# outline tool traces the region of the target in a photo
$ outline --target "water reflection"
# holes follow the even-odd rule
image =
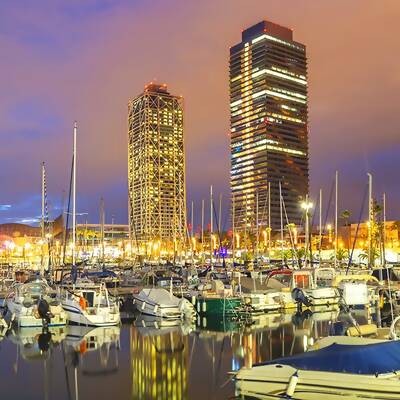
[[[117,327],[93,328],[73,326],[52,328],[47,332],[36,329],[11,330],[0,335],[0,375],[7,384],[1,398],[77,400],[81,399],[161,399],[222,399],[235,397],[235,387],[229,372],[238,370],[242,367],[305,351],[320,337],[327,336],[348,318],[335,309],[321,309],[314,313],[306,312],[299,314],[265,314],[243,319],[200,319],[196,325],[182,325],[177,322],[161,321],[146,317],[135,317],[132,323]],[[371,320],[371,314],[357,311],[356,319],[361,322]],[[21,379],[30,383],[21,386]]]
[[[132,327],[131,334],[132,376],[132,399],[158,399],[162,400],[173,399],[179,400],[187,398],[188,386],[188,334],[191,330],[186,326],[181,327],[180,325],[171,326],[173,323],[161,326],[157,320],[145,320],[141,319],[136,322],[136,327]]]
[[[75,400],[79,399],[79,388],[78,369],[83,379],[92,378],[98,378],[117,373],[119,368],[118,361],[118,354],[120,335],[120,326],[100,327],[95,328],[80,326],[69,326],[67,335],[63,343],[63,354],[65,362],[65,369],[68,397],[71,397],[71,384],[73,387]],[[85,363],[91,353],[95,356],[95,363]],[[69,369],[73,369],[73,377],[70,376]],[[97,381],[93,381],[94,386]]]

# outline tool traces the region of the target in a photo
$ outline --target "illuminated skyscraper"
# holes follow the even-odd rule
[[[282,186],[282,194],[289,222],[299,224],[302,213],[299,202],[308,192],[308,156],[307,63],[305,46],[294,41],[292,31],[268,21],[263,21],[242,32],[242,42],[230,48],[230,93],[231,121],[231,187],[236,229],[241,230],[254,228],[256,215],[256,198],[258,192],[258,209],[259,223],[266,227],[268,219],[268,182],[271,187],[271,226],[276,229],[280,224],[279,181]]]
[[[128,103],[128,177],[130,229],[133,237],[139,242],[157,246],[183,240],[186,224],[185,175],[184,143],[183,130],[183,99],[179,96],[174,96],[169,93],[165,85],[151,83],[146,85],[143,93]]]
[[[189,339],[187,335],[183,335],[181,329],[156,329],[149,327],[145,328],[141,327],[131,327],[131,336],[130,340],[131,350],[132,370],[132,399],[141,400],[151,399],[164,400],[183,400],[188,399],[188,358]]]

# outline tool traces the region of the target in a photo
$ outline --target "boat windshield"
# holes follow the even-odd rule
[[[317,287],[328,287],[332,286],[333,281],[335,277],[335,271],[333,270],[324,270],[320,269],[322,270],[316,270],[315,277],[315,282]]]
[[[273,275],[272,279],[274,279],[278,281],[284,285],[287,286],[289,286],[291,279],[291,275],[287,274],[276,274],[274,275]]]
[[[34,296],[40,296],[48,293],[49,288],[45,283],[41,282],[31,282],[33,283],[24,284],[22,288],[21,288],[23,293],[28,293]]]
[[[82,294],[85,299],[87,302],[87,304],[89,307],[93,307],[94,305],[95,292],[93,291],[83,291]]]
[[[295,285],[295,287],[300,288],[306,289],[310,288],[310,276],[307,274],[297,274],[293,276]]]

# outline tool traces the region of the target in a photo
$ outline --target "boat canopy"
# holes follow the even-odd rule
[[[399,281],[400,279],[397,273],[391,268],[380,268],[372,271],[372,276],[373,276],[378,279],[387,280],[388,280],[388,276],[391,281]]]
[[[300,370],[342,373],[360,374],[367,375],[377,375],[387,373],[392,373],[400,370],[400,341],[396,340],[373,344],[359,345],[344,345],[335,343],[322,349],[306,352],[295,356],[282,358],[272,361],[256,365],[254,366],[267,365],[287,365]]]
[[[140,298],[144,299],[148,298],[150,300],[161,305],[171,307],[180,305],[181,300],[173,295],[165,289],[161,288],[143,288],[139,294]]]
[[[84,271],[86,272],[82,273],[82,277],[88,277],[88,278],[92,277],[101,279],[104,278],[116,278],[117,276],[115,272],[109,270],[103,269],[105,270],[97,271]]]

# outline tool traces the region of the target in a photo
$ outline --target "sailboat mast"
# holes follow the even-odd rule
[[[281,256],[282,264],[284,264],[284,239],[283,222],[283,218],[282,199],[282,190],[281,183],[279,180],[279,189],[280,207],[280,224],[281,242]]]
[[[232,199],[232,265],[234,268],[235,252],[235,211],[235,195],[233,192]]]
[[[372,193],[372,175],[369,173],[367,173],[368,177],[368,210],[369,216],[368,243],[368,267],[369,269],[372,265],[372,234],[373,214]]]
[[[335,231],[334,250],[334,266],[336,269],[337,265],[337,257],[338,237],[338,171],[336,171],[335,174]]]
[[[386,253],[385,255],[386,249],[386,194],[384,191],[382,200],[383,204],[383,221],[382,244],[383,252],[382,250],[383,258],[383,265],[386,266]]]
[[[201,240],[202,258],[204,254],[204,199],[202,199],[201,219]]]
[[[77,124],[76,120],[74,124],[73,135],[73,176],[72,199],[72,263],[74,267],[76,263],[76,165],[77,153],[76,149],[77,141]]]
[[[319,194],[319,265],[321,268],[321,259],[322,241],[322,189],[320,189]]]
[[[308,194],[306,194],[305,209],[305,249],[304,260],[305,266],[307,269],[308,265],[308,261],[309,241],[309,223],[308,204]]]
[[[219,201],[218,220],[218,262],[220,261],[221,249],[221,242],[222,234],[221,227],[222,209],[222,195],[220,192],[219,197]]]
[[[44,243],[45,237],[45,164],[46,163],[42,162],[41,169],[41,238]]]
[[[191,204],[191,237],[193,240],[194,234],[194,229],[193,231],[194,227],[194,203],[192,199]]]
[[[211,184],[210,189],[210,265],[212,265],[213,243],[212,245],[213,239],[213,188]]]
[[[268,182],[268,257],[269,263],[271,260],[271,236],[272,232],[271,223],[271,182]]]
[[[101,257],[102,255],[102,262],[104,266],[105,256],[105,237],[104,233],[105,215],[104,201],[103,197],[101,197],[100,202],[100,226],[101,232],[100,230],[101,236],[101,246],[102,252]]]
[[[194,259],[195,245],[194,227],[194,203],[192,199],[191,204],[191,235],[189,238],[190,242],[191,254],[192,265],[194,265]]]
[[[258,261],[259,242],[259,195],[257,190],[256,193],[256,265]]]

